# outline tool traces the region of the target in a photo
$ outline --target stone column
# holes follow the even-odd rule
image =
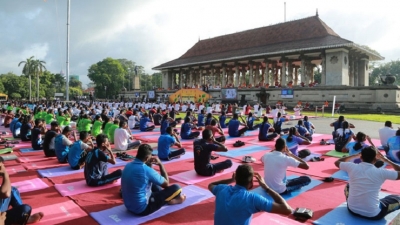
[[[226,86],[226,65],[223,64],[222,67],[222,73],[221,82],[221,86],[224,87]]]
[[[235,75],[236,75],[235,79],[236,77],[235,82],[235,87],[239,87],[240,85],[240,79],[239,64],[237,63],[235,63]]]
[[[299,67],[297,66],[295,66],[294,82],[294,85],[297,86],[298,86],[298,79],[299,81],[298,76],[298,71]]]
[[[244,65],[242,65],[241,79],[242,80],[241,83],[242,84],[248,85],[246,83],[246,71],[247,73],[246,66]]]
[[[181,68],[178,75],[179,77],[179,83],[178,84],[180,89],[182,89],[183,79],[183,72]]]
[[[281,82],[280,82],[282,87],[286,87],[287,85],[287,81],[286,77],[287,77],[286,71],[287,73],[286,64],[286,58],[283,57],[282,60],[281,78]]]
[[[358,73],[359,77],[358,82],[359,86],[369,86],[369,82],[368,65],[368,58],[362,58],[359,60],[358,67]]]
[[[306,71],[306,61],[304,57],[302,58],[301,59],[301,74],[300,78],[302,83],[303,81],[305,85],[306,83],[306,79],[305,81],[306,77],[305,79],[306,75],[305,77]]]
[[[310,82],[312,82],[313,84],[314,80],[314,71],[315,65],[314,64],[310,64]]]
[[[174,89],[176,84],[176,74],[172,69],[171,74],[171,89]]]
[[[254,86],[253,77],[253,64],[251,61],[249,64],[249,85],[250,83],[253,87]]]
[[[358,71],[359,67],[358,64],[359,60],[358,57],[355,57],[354,60],[354,76],[353,74],[354,80],[354,86],[359,86],[359,82],[358,81],[359,75]]]
[[[322,64],[321,68],[322,66],[321,79],[321,84],[319,85],[325,86],[326,84],[326,57],[325,53],[322,53],[321,56],[322,60]]]
[[[261,68],[261,74],[260,78],[261,86],[264,86],[265,84],[265,80],[264,76],[266,68],[265,70],[265,68]]]
[[[256,68],[254,74],[254,86],[257,86],[259,82],[259,65],[260,64],[256,63]]]
[[[354,86],[354,71],[355,73],[354,68],[355,64],[354,61],[354,57],[352,54],[349,58],[349,64],[350,68],[349,73],[349,86]]]
[[[234,85],[234,67],[230,67],[230,76],[229,83],[232,85]]]
[[[292,81],[293,83],[293,65],[291,60],[288,60],[288,82]]]
[[[270,84],[270,80],[269,67],[269,63],[270,65],[269,61],[265,61],[266,69],[265,67],[264,80],[264,84],[268,84],[266,83]]]

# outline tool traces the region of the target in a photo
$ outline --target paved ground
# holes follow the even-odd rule
[[[347,120],[348,122],[353,123],[355,127],[356,128],[352,129],[355,134],[360,131],[363,132],[368,135],[372,138],[377,139],[379,139],[379,135],[378,130],[383,127],[384,127],[384,123],[380,122],[376,122],[359,120],[349,119],[351,120]],[[327,117],[310,118],[309,121],[313,123],[316,128],[315,132],[318,133],[327,134],[331,134],[333,130],[333,127],[330,127],[330,124],[335,121],[336,121],[339,116],[335,116],[335,118]],[[291,121],[286,124],[282,127],[290,127],[296,125],[296,121]],[[395,128],[395,129],[400,127],[400,125],[396,124],[393,124],[393,128]]]

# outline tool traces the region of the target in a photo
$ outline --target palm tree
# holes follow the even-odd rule
[[[31,74],[33,71],[34,56],[32,56],[25,61],[21,61],[18,65],[19,67],[21,64],[25,64],[24,65],[22,72],[24,74],[28,76],[29,76],[29,101],[32,101],[32,95],[31,97],[32,92],[31,81]]]
[[[37,80],[37,100],[39,100],[39,78],[42,74],[45,69],[46,71],[46,67],[43,65],[47,62],[37,59],[33,61],[33,66],[34,72],[36,76]]]

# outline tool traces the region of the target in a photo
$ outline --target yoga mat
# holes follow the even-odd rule
[[[76,182],[64,184],[55,184],[55,187],[60,194],[65,197],[66,196],[70,196],[79,194],[84,193],[92,192],[94,191],[101,190],[121,185],[121,179],[118,179],[117,182],[100,186],[96,187],[91,187],[87,186],[86,181],[84,180]]]
[[[194,157],[193,152],[185,152],[185,154],[180,156],[180,158],[173,159],[168,161],[161,160],[162,164],[168,164],[181,161],[189,159],[194,159]],[[157,150],[153,150],[153,155],[157,155],[158,153],[158,151]]]
[[[45,161],[41,161],[28,163],[21,164],[28,170],[45,169],[50,168],[63,166],[68,165],[67,163],[63,163],[63,164],[60,163],[56,160],[49,160]]]
[[[79,173],[83,173],[84,169],[76,170],[72,170],[70,166],[68,164],[67,166],[57,167],[58,168],[44,169],[38,170],[38,172],[42,177],[46,177],[50,178],[53,177],[62,176]],[[121,166],[125,166],[128,162],[117,158],[116,160],[116,164],[115,165],[109,164],[107,165],[109,169],[110,168]]]
[[[303,223],[298,222],[292,219],[279,215],[271,213],[263,212],[261,215],[254,217],[254,215],[250,223],[252,225],[297,225],[302,225]]]
[[[15,174],[19,172],[24,172],[26,171],[24,167],[20,165],[16,165],[18,166],[10,166],[6,167],[6,171],[7,171],[9,175]]]
[[[34,155],[36,156],[22,157],[18,157],[18,159],[17,160],[22,163],[35,162],[50,160],[56,160],[56,157],[46,157],[43,155]]]
[[[327,156],[335,157],[338,158],[342,158],[344,156],[349,156],[349,154],[347,153],[337,152],[336,150],[332,150],[324,154]],[[333,147],[334,149],[334,146]]]
[[[400,212],[399,210],[393,212],[387,215],[381,220],[369,220],[359,217],[354,216],[348,211],[346,202],[345,202],[340,205],[320,218],[313,222],[313,223],[318,225],[333,224],[351,224],[374,225],[386,225],[390,224],[393,220]],[[388,195],[387,193],[380,192],[379,194],[379,198],[382,198]]]
[[[299,189],[291,192],[287,194],[282,195],[282,196],[285,200],[289,200],[319,185],[323,183],[322,181],[318,180],[311,179],[311,183],[310,184]],[[260,187],[254,188],[256,189],[251,190],[251,192],[256,193],[264,197],[269,200],[273,201],[273,198],[269,195],[268,195],[266,191]],[[299,176],[291,175],[286,178],[288,179],[292,179],[297,177]]]
[[[117,206],[100,212],[90,213],[90,214],[98,223],[106,225],[110,225],[115,224],[122,225],[141,224],[179,210],[189,206],[193,205],[209,198],[213,197],[212,193],[209,191],[193,185],[182,187],[182,193],[186,195],[186,200],[182,204],[170,205],[166,205],[157,211],[147,216],[140,217],[135,215],[127,210],[124,205]]]
[[[40,212],[44,212],[44,217],[42,218],[40,222],[34,224],[42,225],[53,224],[64,224],[70,221],[78,219],[87,216],[87,214],[77,205],[73,202],[73,201],[69,200],[67,201],[51,205],[47,205],[42,207],[37,208],[33,208],[32,213],[32,214]]]
[[[241,146],[243,147],[235,148],[231,149],[226,152],[214,152],[219,155],[228,157],[233,158],[240,156],[243,156],[250,155],[257,152],[262,151],[270,150],[270,148],[265,146]]]
[[[187,184],[195,184],[211,178],[219,176],[225,174],[230,173],[235,171],[240,164],[233,162],[233,164],[231,168],[226,169],[221,173],[217,173],[213,176],[203,176],[197,175],[197,174],[195,170],[192,170],[184,172],[170,176],[170,178],[171,178],[177,181]]]
[[[225,144],[234,144],[235,142],[240,140],[241,141],[246,143],[247,144],[252,141],[254,141],[258,140],[258,136],[252,135],[254,136],[247,136],[235,137],[225,136],[226,138]]]
[[[0,154],[12,153],[13,151],[13,149],[11,148],[3,148],[5,149],[0,149]]]
[[[35,150],[31,148],[21,148],[20,151],[21,153],[25,153],[39,151],[44,151],[42,150]]]
[[[4,155],[0,156],[5,160],[3,161],[8,161],[17,159],[18,157],[16,155],[12,154],[7,154],[9,155]]]
[[[21,193],[33,191],[43,189],[48,187],[48,185],[39,178],[34,178],[34,179],[22,181],[13,183],[10,185],[16,187],[19,191]]]

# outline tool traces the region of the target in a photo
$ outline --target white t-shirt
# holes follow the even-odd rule
[[[259,108],[259,105],[257,104],[255,105],[254,106],[254,112],[257,113]]]
[[[293,158],[286,155],[281,152],[277,151],[273,151],[265,154],[261,159],[264,165],[264,178],[267,185],[272,189],[278,193],[283,193],[286,189],[286,171],[288,166],[297,168],[300,162]]]
[[[368,217],[374,217],[381,211],[379,207],[380,201],[379,192],[384,181],[388,179],[391,180],[396,180],[398,176],[398,172],[393,170],[389,170],[382,168],[376,168],[374,164],[363,162],[357,164],[350,162],[341,162],[340,165],[340,169],[347,172],[349,177],[349,194],[347,202],[349,207],[352,212]]]
[[[188,107],[186,106],[188,105],[183,105],[182,107],[182,111],[185,112],[186,112]]]
[[[215,110],[216,112],[220,112],[221,111],[220,104],[216,104],[215,106]]]
[[[278,109],[273,109],[271,112],[272,116],[275,118],[276,118],[279,111]]]
[[[128,127],[131,129],[135,127],[136,119],[135,121],[136,116],[132,115],[128,118]]]
[[[128,130],[121,128],[119,128],[115,130],[114,137],[114,144],[116,149],[119,150],[127,150],[128,144],[129,143],[128,141],[130,137],[130,134],[126,131]]]
[[[380,129],[379,128],[379,133],[380,141],[382,146],[387,146],[387,142],[389,138],[395,136],[396,134],[396,130],[389,127],[384,127]]]

